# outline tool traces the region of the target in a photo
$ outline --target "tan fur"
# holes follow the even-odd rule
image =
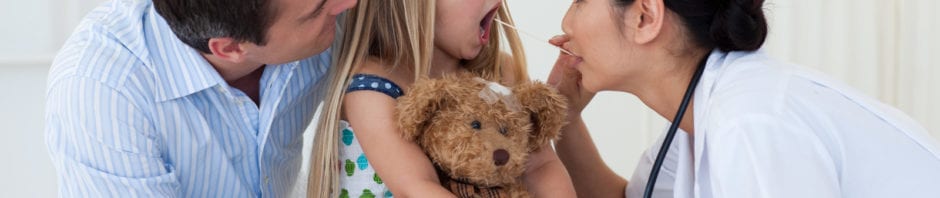
[[[400,125],[404,138],[417,142],[440,170],[451,178],[475,185],[480,188],[493,188],[508,191],[501,194],[513,197],[529,197],[525,187],[521,179],[529,153],[534,152],[541,146],[559,138],[560,130],[563,125],[566,111],[566,101],[555,90],[540,82],[524,82],[512,88],[511,100],[515,100],[521,108],[514,112],[502,102],[490,104],[479,97],[480,91],[486,88],[486,84],[479,82],[471,74],[448,75],[439,79],[420,79],[398,102],[397,111]],[[499,149],[507,150],[510,156],[508,162],[502,166],[494,165],[493,152]],[[475,129],[470,125],[474,121],[480,121],[480,130]],[[506,131],[505,136],[499,132],[501,128]]]

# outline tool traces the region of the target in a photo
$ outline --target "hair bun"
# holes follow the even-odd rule
[[[724,51],[752,51],[757,50],[762,46],[766,39],[768,32],[768,26],[766,18],[763,11],[764,0],[713,0],[718,6],[713,19],[710,31],[710,36],[716,47]]]

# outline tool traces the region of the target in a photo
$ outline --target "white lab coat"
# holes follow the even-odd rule
[[[883,104],[850,88],[801,67],[774,60],[759,52],[727,52],[713,51],[710,56],[694,98],[694,138],[681,130],[674,140],[660,174],[653,197],[742,198],[767,197],[924,197],[940,198],[940,153],[936,140],[928,135],[926,129],[898,110]],[[643,156],[626,190],[627,197],[635,198],[642,196],[653,163],[662,141],[661,137]]]

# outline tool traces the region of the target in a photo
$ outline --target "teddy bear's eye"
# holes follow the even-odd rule
[[[506,135],[508,134],[508,129],[506,127],[502,127],[499,129],[499,133],[505,136]]]
[[[480,130],[481,128],[481,123],[479,121],[475,120],[470,123],[470,124],[473,129]]]

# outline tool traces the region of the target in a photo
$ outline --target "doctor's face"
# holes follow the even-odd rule
[[[623,16],[616,11],[611,0],[574,0],[563,20],[562,29],[570,39],[563,47],[582,58],[581,62],[573,67],[582,74],[581,83],[584,88],[593,92],[605,90],[614,90],[629,91],[620,89],[616,86],[624,83],[626,79],[634,79],[640,73],[636,61],[642,59],[634,54],[636,50],[631,42],[626,39],[632,35],[617,27],[629,28],[621,25],[625,23]],[[630,9],[629,5],[626,9]]]

